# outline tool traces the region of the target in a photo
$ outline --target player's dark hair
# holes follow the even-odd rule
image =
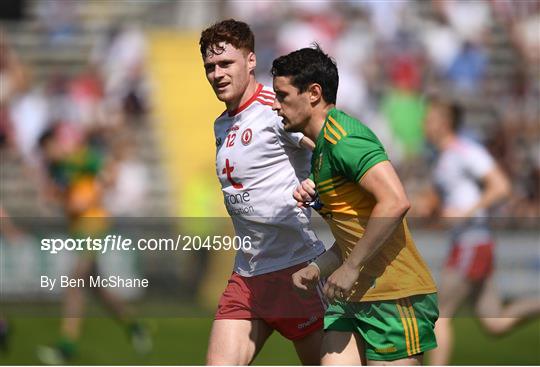
[[[339,82],[338,70],[335,61],[325,53],[316,42],[312,48],[303,48],[283,56],[279,57],[273,61],[271,72],[273,77],[282,76],[291,77],[291,84],[301,92],[305,92],[310,84],[316,83],[321,86],[323,99],[328,103],[335,104],[336,102],[337,91]]]
[[[443,98],[435,96],[433,96],[428,99],[430,105],[438,107],[444,109],[447,114],[450,121],[450,125],[453,132],[458,132],[463,125],[464,115],[464,111],[462,106],[457,101]]]
[[[254,35],[250,28],[246,23],[232,19],[228,19],[217,23],[202,31],[199,42],[201,54],[203,58],[210,54],[218,55],[224,52],[224,48],[218,45],[223,42],[228,43],[238,49],[244,49],[251,52],[254,52],[255,46]]]

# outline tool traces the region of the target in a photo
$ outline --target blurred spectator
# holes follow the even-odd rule
[[[110,109],[117,110],[122,110],[130,114],[137,115],[145,113],[148,106],[148,88],[145,74],[146,40],[140,28],[135,25],[122,24],[124,25],[113,25],[109,30],[107,35],[101,42],[97,44],[92,53],[92,61],[98,67],[104,81],[104,91]]]
[[[40,27],[49,35],[49,39],[52,44],[57,44],[59,45],[66,42],[69,42],[74,34],[79,31],[78,27],[80,2],[68,0],[42,0],[37,2],[36,13]]]
[[[68,89],[69,100],[73,112],[72,121],[88,127],[101,121],[101,112],[104,95],[102,80],[94,67],[88,66],[84,72],[76,76],[69,82]]]
[[[512,30],[513,34],[511,34],[516,45],[526,61],[530,66],[534,65],[538,66],[540,62],[540,9],[538,9],[534,12],[516,22]]]
[[[390,73],[392,85],[388,91],[384,96],[381,103],[381,110],[383,114],[388,121],[397,142],[402,146],[406,157],[411,158],[417,155],[422,150],[423,144],[423,133],[422,122],[424,118],[425,110],[425,106],[422,98],[419,92],[422,71],[418,63],[410,57],[405,56],[400,59],[394,60]]]
[[[0,120],[0,148],[11,147],[15,145],[14,128],[14,123],[11,116],[10,109],[11,104],[15,98],[27,88],[28,84],[28,73],[27,69],[22,63],[16,53],[9,46],[6,32],[0,28]]]
[[[22,62],[15,51],[10,47],[7,33],[0,27],[0,80],[2,87],[0,90],[0,105],[8,105],[18,94],[26,90],[29,86],[29,70]]]
[[[375,107],[370,105],[369,85],[370,71],[373,66],[375,57],[375,38],[368,28],[368,24],[362,19],[355,20],[349,19],[344,25],[347,27],[336,41],[335,52],[335,57],[339,67],[340,78],[340,82],[337,99],[340,108],[352,115],[359,116],[363,116]]]
[[[124,138],[115,139],[110,160],[107,165],[107,190],[105,194],[105,206],[110,214],[116,217],[128,217],[139,216],[144,213],[146,196],[149,184],[147,167],[136,157],[132,139]]]
[[[469,42],[465,42],[462,46],[456,57],[451,64],[447,72],[447,76],[450,81],[452,86],[457,94],[464,93],[471,95],[477,93],[481,90],[485,75],[488,61],[486,53],[481,47]]]
[[[74,115],[73,106],[70,100],[69,93],[69,85],[70,81],[68,77],[61,73],[56,73],[45,81],[45,93],[47,96],[49,107],[49,119],[52,121],[74,121]]]
[[[490,0],[490,4],[495,17],[508,27],[511,27],[521,20],[539,12],[540,10],[540,2],[536,1],[526,1],[504,0]]]
[[[406,0],[402,1],[388,1],[369,0],[365,1],[350,1],[351,5],[362,7],[367,10],[373,29],[382,41],[389,41],[393,40],[402,27],[404,12],[408,6],[413,6],[412,2]]]
[[[435,9],[444,16],[445,16],[449,23],[456,31],[459,35],[461,39],[475,43],[483,43],[486,36],[490,22],[491,13],[489,4],[485,1],[472,1],[450,0],[434,0]]]
[[[47,123],[47,106],[43,94],[38,90],[31,90],[29,69],[19,60],[18,55],[8,45],[7,35],[2,30],[0,40],[0,83],[2,87],[0,91],[0,137],[3,146],[8,145],[14,146],[28,163],[32,160],[35,146],[40,135]]]
[[[437,76],[442,76],[446,74],[460,51],[461,45],[462,44],[461,39],[455,30],[447,23],[446,18],[439,15],[436,15],[432,22],[426,22],[423,26],[425,30],[421,36],[427,55],[435,70]]]
[[[341,31],[341,17],[332,10],[329,6],[329,1],[316,2],[317,6],[313,7],[314,3],[296,2],[291,4],[292,15],[277,31],[276,41],[279,54],[284,54],[300,48],[307,47],[314,42],[319,43],[327,53],[333,54],[333,42]],[[294,38],[290,36],[294,34]]]
[[[229,1],[224,4],[226,8],[225,12],[227,16],[235,19],[248,21],[256,18],[258,23],[262,23],[271,22],[284,13],[280,7],[276,5],[275,1],[269,0],[261,0],[259,1],[251,1],[247,2],[241,1]],[[262,43],[257,37],[257,43]]]
[[[275,30],[272,22],[267,23],[262,22],[252,27],[253,32],[257,35],[257,41],[255,45],[255,50],[257,58],[257,69],[256,67],[257,78],[263,85],[272,85],[272,80],[270,72],[271,66],[273,61],[278,54]],[[251,2],[248,4],[256,4]]]
[[[47,126],[49,121],[48,116],[47,101],[44,94],[39,89],[31,90],[17,98],[11,105],[10,114],[13,125],[14,140],[16,144],[18,151],[29,165],[35,163],[35,150],[40,136]]]

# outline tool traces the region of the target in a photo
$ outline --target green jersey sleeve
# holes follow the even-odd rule
[[[338,144],[334,145],[332,151],[332,156],[333,164],[339,173],[351,181],[358,182],[368,170],[378,163],[389,160],[383,146],[375,135],[368,129],[361,133],[351,134],[344,137],[340,140]]]

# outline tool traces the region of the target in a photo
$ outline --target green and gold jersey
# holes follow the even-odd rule
[[[376,203],[374,196],[360,186],[359,182],[365,173],[376,164],[389,160],[381,143],[371,130],[359,121],[334,108],[329,112],[316,142],[316,146],[312,157],[312,174],[322,206],[319,212],[327,221],[340,248],[344,257],[348,256],[358,241],[363,235],[370,215]],[[361,269],[360,276],[352,291],[349,301],[375,301],[395,299],[416,295],[436,292],[436,287],[428,268],[415,246],[413,239],[404,220],[373,259]]]

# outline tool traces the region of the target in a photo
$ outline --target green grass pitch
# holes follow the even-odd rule
[[[208,316],[199,318],[159,318],[145,319],[152,331],[154,339],[154,349],[152,353],[143,357],[136,355],[129,344],[125,331],[115,321],[104,318],[89,318],[85,320],[77,357],[73,360],[73,364],[84,365],[102,364],[113,365],[203,365],[208,336],[212,320]],[[540,365],[540,320],[522,326],[507,336],[500,338],[492,338],[485,335],[476,321],[469,318],[460,318],[455,320],[456,336],[456,351],[452,364],[481,365]],[[13,332],[10,342],[8,353],[0,353],[0,365],[16,365],[39,364],[35,351],[37,345],[53,344],[59,335],[59,318],[12,318],[11,323]],[[291,344],[276,333],[274,333],[256,360],[255,365],[286,365],[299,363]]]

